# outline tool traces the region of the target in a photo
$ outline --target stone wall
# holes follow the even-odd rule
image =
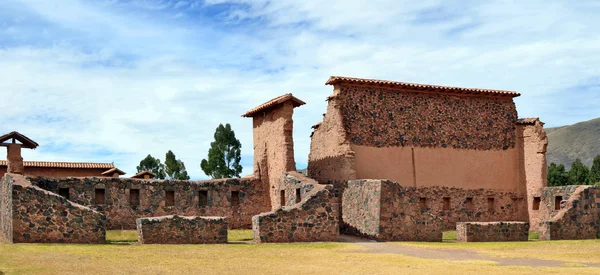
[[[12,203],[12,197],[13,181],[12,177],[8,176],[3,176],[0,181],[0,243],[13,243],[13,237],[12,212],[13,208]]]
[[[547,136],[543,126],[545,124],[536,118],[530,118],[526,119],[521,119],[517,125],[517,145],[519,152],[520,183],[519,186],[526,188],[530,226],[530,231],[537,231],[539,223],[545,218],[539,215],[537,211],[533,210],[534,198],[542,196],[542,191],[547,185],[547,167],[546,154],[548,142]]]
[[[528,241],[529,227],[529,223],[525,222],[469,222],[465,223],[457,223],[457,242],[505,242],[524,241]]]
[[[298,204],[290,199],[289,203],[292,206],[283,206],[273,211],[254,216],[253,221],[254,241],[258,243],[277,243],[300,242],[331,241],[337,241],[339,237],[339,207],[331,185],[321,185],[310,179],[296,172],[290,172],[285,174],[283,182],[290,186],[288,190],[305,190],[303,196]]]
[[[348,138],[352,144],[358,145],[380,147],[431,147],[480,150],[506,150],[515,146],[516,134],[517,110],[512,98],[507,98],[476,96],[459,96],[436,93],[415,92],[410,90],[396,89],[375,86],[369,87],[338,84],[339,92],[335,92],[331,99],[337,102],[343,121],[343,126]]]
[[[124,178],[66,178],[58,179],[37,177],[30,179],[33,184],[49,191],[59,193],[61,188],[69,188],[69,199],[80,204],[88,206],[107,215],[107,229],[136,229],[136,218],[171,215],[196,216],[219,216],[228,217],[231,228],[251,228],[252,216],[270,210],[270,202],[269,195],[264,190],[260,181],[255,178],[225,179],[202,181],[186,181],[148,180]]]
[[[222,217],[187,217],[175,215],[168,216],[147,218],[140,218],[136,220],[139,242],[142,244],[204,244],[227,243],[228,239],[228,223],[226,218]]]
[[[103,168],[98,169],[90,168],[85,169],[83,168],[64,168],[42,167],[29,167],[25,166],[24,169],[24,175],[38,177],[36,176],[47,177],[59,178],[70,177],[103,177],[102,173],[109,169]],[[0,166],[0,177],[6,173],[7,167],[5,166]]]
[[[420,208],[418,196],[414,188],[405,188],[396,183],[385,180],[350,180],[342,196],[342,209],[343,231],[348,234],[361,236],[381,241],[442,241],[442,221],[428,212]]]
[[[338,181],[356,179],[356,175],[354,159],[354,154],[342,123],[342,115],[337,101],[329,101],[327,112],[323,119],[323,123],[313,126],[314,130],[312,135],[308,163],[308,175],[321,183],[326,183],[330,184],[334,181]]]
[[[280,205],[277,192],[279,188],[278,185],[284,172],[297,170],[294,158],[293,137],[293,122],[292,118],[294,106],[292,101],[287,101],[265,112],[264,115],[253,117],[254,160],[254,173],[265,185],[265,190],[269,190],[271,201],[271,209],[277,209]]]
[[[18,243],[105,243],[106,216],[96,211],[68,200],[61,196],[34,186],[21,175],[6,174],[2,181],[13,181],[12,201],[13,209],[13,242]]]
[[[565,186],[559,187],[544,188],[539,213],[543,217],[548,217],[539,226],[540,239],[545,240],[562,240],[585,239],[594,239],[600,236],[600,187],[590,186]]]
[[[527,207],[527,203],[524,196],[514,192],[499,191],[491,189],[473,189],[442,187],[420,187],[415,189],[418,202],[415,198],[415,205],[420,203],[421,199],[425,199],[425,209],[442,220],[444,230],[452,230],[456,228],[456,223],[461,222],[483,222],[506,221],[528,221]]]

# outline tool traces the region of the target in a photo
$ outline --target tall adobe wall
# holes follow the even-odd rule
[[[543,196],[543,189],[547,187],[547,164],[546,155],[548,140],[546,133],[543,127],[544,123],[537,118],[520,119],[517,123],[517,146],[519,151],[520,185],[524,188],[527,195],[528,207],[528,211],[531,231],[537,231],[539,225],[544,219],[544,215],[540,215],[538,211],[533,209],[538,207],[534,207],[535,199]]]
[[[322,182],[357,179],[389,179],[403,186],[422,187],[449,187],[475,189],[483,188],[524,194],[525,190],[519,186],[519,159],[516,130],[517,114],[516,107],[511,96],[457,95],[440,92],[429,92],[379,86],[362,86],[338,82],[334,87],[334,94],[329,97],[329,108],[324,120],[313,133],[308,172],[310,176]]]
[[[294,108],[305,104],[304,102],[294,97],[290,94],[286,94],[260,105],[243,115],[243,117],[253,117],[254,163],[254,175],[259,177],[265,188],[269,190],[272,209],[278,209],[281,205],[279,198],[280,186],[285,172],[292,171],[296,171],[296,165],[294,157],[293,130],[293,122],[292,117]]]

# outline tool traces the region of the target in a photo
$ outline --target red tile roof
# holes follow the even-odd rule
[[[141,172],[140,172],[131,177],[132,178],[138,178],[143,179],[145,174],[150,175],[150,178],[155,178],[156,176],[157,175],[149,171],[143,171]]]
[[[77,162],[59,162],[37,161],[24,161],[24,167],[37,167],[60,168],[67,168],[84,169],[88,168],[95,169],[109,169],[114,168],[114,163],[99,163]],[[0,160],[0,166],[7,166],[7,160]]]
[[[254,108],[242,115],[242,117],[252,117],[256,114],[264,111],[275,106],[283,103],[289,100],[291,100],[293,104],[294,107],[298,107],[303,105],[306,103],[301,100],[295,97],[290,93],[283,95],[275,98],[264,103]]]
[[[326,83],[326,85],[332,85],[340,83],[346,83],[370,86],[379,86],[396,87],[414,90],[438,92],[452,94],[479,95],[510,97],[516,97],[520,96],[520,93],[510,91],[486,89],[472,88],[467,88],[444,86],[412,83],[371,79],[365,79],[349,77],[335,76],[331,76]]]
[[[122,175],[126,174],[126,173],[119,169],[115,167],[113,168],[112,168],[100,174],[103,175],[111,175],[115,173],[119,173],[117,174]]]
[[[539,121],[539,118],[535,117],[537,118],[522,118],[518,119],[517,124],[522,125],[535,125],[536,122]]]

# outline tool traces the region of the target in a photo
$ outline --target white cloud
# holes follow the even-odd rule
[[[252,120],[238,117],[245,111],[278,95],[291,92],[309,104],[296,109],[294,134],[296,162],[306,163],[309,147],[310,126],[321,120],[332,87],[322,85],[331,74],[436,84],[516,90],[524,95],[517,100],[520,116],[539,116],[550,125],[555,126],[595,117],[600,111],[597,82],[600,72],[600,35],[595,29],[600,23],[596,15],[600,8],[592,0],[569,3],[554,1],[452,1],[368,1],[321,1],[211,0],[200,6],[197,1],[181,4],[176,1],[61,1],[5,1],[6,10],[18,10],[18,13],[0,13],[0,35],[19,32],[18,36],[0,37],[0,92],[6,100],[0,101],[2,132],[18,130],[40,143],[38,151],[25,153],[25,159],[89,161],[113,161],[131,175],[139,161],[148,153],[163,158],[169,148],[182,160],[194,178],[204,177],[198,165],[206,154],[217,124],[230,122],[243,144],[244,161],[250,165],[252,153]],[[24,22],[35,22],[36,31]],[[194,13],[203,8],[212,12]],[[252,170],[247,164],[245,174]]]

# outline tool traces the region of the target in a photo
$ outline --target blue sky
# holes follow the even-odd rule
[[[165,152],[170,149],[183,161],[194,179],[206,178],[198,164],[206,155],[215,129],[219,123],[231,123],[242,144],[244,174],[252,172],[252,120],[239,117],[247,110],[278,95],[291,92],[309,104],[296,109],[294,136],[296,160],[300,169],[306,166],[310,140],[310,126],[319,121],[326,110],[325,98],[333,89],[323,84],[331,74],[433,84],[514,90],[524,94],[516,100],[520,117],[539,116],[549,127],[570,124],[600,116],[600,0],[565,1],[541,0],[517,1],[440,1],[358,0],[298,1],[237,0],[176,1],[106,0],[1,0],[0,5],[0,132],[19,131],[40,143],[38,150],[23,152],[26,160],[113,162],[132,176],[139,161],[148,154],[164,159]]]

